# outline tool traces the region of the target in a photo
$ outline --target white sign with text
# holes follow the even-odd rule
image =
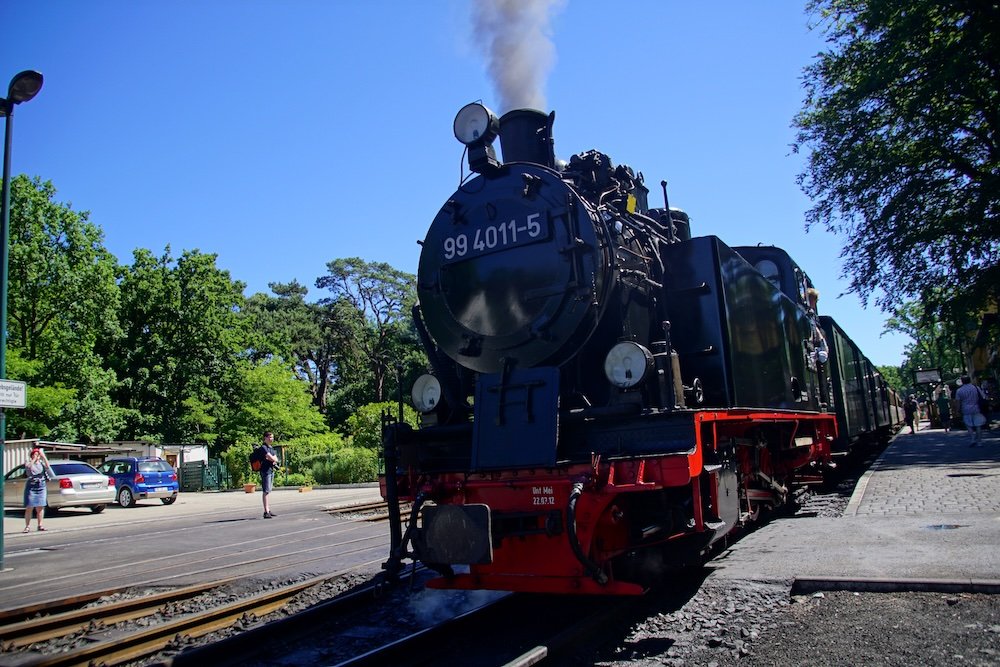
[[[26,384],[20,381],[6,380],[0,380],[0,408],[26,408]]]

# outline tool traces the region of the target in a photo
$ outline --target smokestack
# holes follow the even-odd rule
[[[552,129],[555,113],[548,114],[534,109],[516,109],[504,114],[500,119],[500,137],[503,162],[530,162],[544,165],[555,169],[554,143],[552,137]]]
[[[474,0],[474,37],[483,50],[487,61],[487,69],[499,99],[499,110],[503,112],[520,108],[543,109],[547,107],[543,90],[545,80],[554,62],[555,52],[550,38],[551,30],[549,23],[552,15],[564,5],[564,0]]]

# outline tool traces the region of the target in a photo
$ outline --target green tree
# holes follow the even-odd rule
[[[25,382],[30,390],[26,407],[20,410],[12,410],[7,413],[8,417],[7,437],[14,439],[33,437],[48,438],[63,416],[69,412],[75,402],[76,390],[65,387],[60,381],[52,385],[44,385],[38,379],[43,363],[39,360],[27,361],[22,359],[18,350],[14,348],[7,351],[7,375]]]
[[[913,341],[904,348],[905,359],[900,371],[902,385],[901,390],[911,386],[914,381],[916,370],[937,368],[941,370],[943,379],[951,379],[955,374],[954,369],[962,369],[964,365],[962,351],[962,327],[957,320],[939,317],[936,311],[923,303],[912,301],[900,305],[886,323],[886,330],[899,332],[909,337]]]
[[[8,312],[8,349],[25,363],[11,368],[8,376],[28,382],[33,409],[20,415],[12,411],[10,418],[11,432],[29,436],[43,436],[74,441],[97,442],[115,438],[122,423],[123,413],[110,399],[118,381],[113,373],[105,369],[99,351],[120,337],[117,315],[120,294],[115,281],[118,261],[103,247],[103,232],[88,220],[88,213],[74,212],[69,205],[55,202],[56,189],[51,182],[20,175],[11,180]]]
[[[120,317],[124,335],[109,353],[109,362],[123,381],[116,397],[128,411],[128,422],[123,437],[168,442],[217,442],[219,426],[234,408],[233,400],[241,380],[238,361],[246,350],[245,319],[238,315],[243,302],[243,283],[231,280],[228,273],[215,267],[216,256],[187,250],[175,261],[168,247],[158,259],[145,249],[135,250],[133,265],[123,269],[120,282],[122,298]]]
[[[900,393],[903,392],[910,383],[903,381],[899,367],[893,366],[877,366],[876,368],[883,378],[888,386]]]
[[[292,440],[323,436],[330,433],[323,416],[313,404],[307,385],[297,378],[293,370],[278,360],[255,365],[244,362],[240,364],[239,372],[240,378],[236,388],[235,408],[223,428],[222,438],[225,443],[248,442],[259,442],[264,431],[268,430],[274,433],[276,442],[283,443]]]
[[[996,286],[1000,281],[1000,96],[1000,4],[970,0],[813,0],[808,7],[819,15],[830,48],[805,69],[806,105],[795,121],[798,131],[795,149],[810,148],[809,159],[799,183],[815,203],[807,215],[807,226],[819,224],[846,237],[844,271],[853,291],[891,311],[900,295],[928,302],[932,310],[946,304],[969,315],[996,298]],[[934,291],[943,285],[955,289]]]
[[[307,288],[295,281],[286,284],[270,282],[269,286],[276,297],[258,293],[249,298],[245,311],[253,331],[252,338],[253,358],[259,360],[276,357],[293,364],[299,377],[309,384],[314,404],[322,411],[326,410],[329,392],[336,380],[338,351],[342,345],[329,325],[333,320],[328,313],[330,308],[306,302]]]
[[[342,387],[363,387],[370,392],[365,402],[384,400],[395,381],[395,367],[414,350],[411,309],[416,300],[415,277],[383,263],[367,262],[359,258],[345,258],[327,263],[328,275],[317,278],[316,287],[330,291],[331,296],[318,302],[328,307],[329,326],[345,352],[356,351],[340,357]]]

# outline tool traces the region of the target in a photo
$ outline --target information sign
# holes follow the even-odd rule
[[[26,408],[26,385],[24,382],[11,380],[0,380],[0,408]]]

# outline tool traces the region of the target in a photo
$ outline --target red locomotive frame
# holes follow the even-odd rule
[[[836,437],[837,422],[832,414],[792,413],[783,411],[717,410],[688,413],[696,426],[694,447],[686,453],[606,461],[595,456],[589,465],[577,464],[553,470],[513,470],[471,474],[466,472],[442,473],[418,481],[416,474],[399,479],[399,489],[412,488],[414,493],[402,493],[398,499],[415,501],[418,493],[435,504],[467,507],[484,505],[491,513],[536,513],[540,504],[569,515],[574,527],[551,536],[541,531],[504,539],[494,546],[491,563],[469,565],[469,572],[432,579],[429,588],[510,590],[565,594],[601,594],[634,595],[644,593],[644,585],[617,579],[612,562],[631,549],[669,548],[674,542],[694,541],[699,555],[728,534],[757,517],[759,510],[783,504],[792,485],[821,480],[815,472],[832,463],[830,444]],[[652,493],[665,489],[685,489],[692,500],[691,525],[639,545],[630,538],[630,517],[626,516],[622,501],[627,496]],[[742,485],[739,489],[739,521],[723,523],[715,511],[720,505],[719,465],[706,465],[706,452],[715,452],[715,443],[730,439],[749,444],[735,446]],[[751,445],[760,432],[786,433],[789,440],[772,455],[773,447]],[[573,512],[568,511],[574,487],[579,489]],[[575,553],[571,540],[576,540],[584,558]]]

